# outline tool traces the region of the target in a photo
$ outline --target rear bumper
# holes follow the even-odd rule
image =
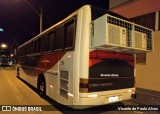
[[[80,108],[78,109],[93,107],[100,105],[110,104],[123,101],[133,99],[133,98],[135,95],[135,93],[133,92],[129,92],[128,93],[129,89],[122,89],[124,90],[120,90],[108,91],[96,93],[97,92],[93,93],[80,93],[80,95],[79,102],[78,102],[73,105],[79,106],[77,107],[73,107],[76,108]],[[116,98],[115,100],[113,99],[114,100],[111,99],[115,97]],[[89,94],[92,97],[88,97]]]

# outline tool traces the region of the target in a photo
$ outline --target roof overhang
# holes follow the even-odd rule
[[[143,15],[158,11],[160,10],[160,0],[133,0],[129,2],[127,2],[124,4],[110,9],[110,10],[123,16],[127,18],[132,18]]]

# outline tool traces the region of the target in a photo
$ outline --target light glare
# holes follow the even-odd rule
[[[3,43],[1,44],[1,48],[7,48],[7,45]]]
[[[68,96],[74,97],[73,96],[73,94],[69,93],[68,92]]]
[[[0,32],[3,32],[4,31],[1,27],[0,30]]]

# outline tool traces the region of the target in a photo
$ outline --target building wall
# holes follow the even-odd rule
[[[133,20],[133,22],[138,24],[144,26],[153,30],[155,30],[155,15],[156,17],[155,12],[154,12],[152,13],[151,13],[144,15],[136,17],[131,19],[132,22]]]
[[[154,51],[152,52],[147,53],[147,57],[146,64],[136,64],[136,87],[141,88],[147,89],[151,90],[160,91],[160,31],[154,31]]]
[[[148,7],[144,7],[144,4],[143,7],[146,8],[147,8],[146,11],[148,11],[148,13],[144,11],[144,14],[137,17],[138,16],[132,16],[135,18],[131,18],[131,21],[136,23],[154,30],[158,30],[159,31],[154,31],[154,43],[153,48],[154,46],[154,51],[146,54],[146,64],[136,64],[136,87],[139,88],[143,89],[156,91],[160,92],[160,19],[160,13],[159,9],[155,10],[156,5],[156,1],[152,2],[149,2],[154,4],[155,5],[151,8],[149,10]],[[134,3],[130,5],[138,4],[137,8],[144,10],[146,9],[142,9],[141,8],[141,4],[140,6],[139,2],[132,2],[135,1],[137,0],[110,0],[109,5],[109,7],[111,10],[117,7],[118,8],[119,8],[119,12],[123,9],[123,5],[125,7],[127,6],[123,4],[132,3],[130,2]],[[140,10],[138,10],[139,12],[141,15]],[[144,0],[141,2],[145,2],[145,0]],[[134,11],[135,10],[130,10],[130,11]],[[133,13],[137,12],[136,11],[135,12],[131,12]],[[158,14],[157,16],[157,12],[159,12]],[[120,5],[122,7],[119,7]],[[159,18],[157,18],[155,17],[159,17]],[[148,3],[147,5],[149,5]],[[152,10],[152,14],[151,12]],[[118,10],[117,11],[118,13]],[[127,10],[126,11],[127,13]],[[127,14],[126,15],[127,17]]]
[[[132,21],[140,25],[144,26],[153,30],[160,30],[160,11],[159,12],[158,19],[156,20],[156,12],[154,12],[144,15],[132,18],[131,17],[131,21]],[[159,21],[157,26],[156,24],[157,24],[156,21],[158,21]],[[155,27],[158,26],[157,28]]]

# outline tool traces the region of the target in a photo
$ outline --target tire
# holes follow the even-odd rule
[[[39,96],[43,98],[44,96],[45,98],[46,92],[46,85],[45,80],[43,75],[42,77],[44,78],[40,78],[39,76],[38,83],[38,92]]]
[[[17,70],[17,77],[20,77],[20,72],[18,67]]]

